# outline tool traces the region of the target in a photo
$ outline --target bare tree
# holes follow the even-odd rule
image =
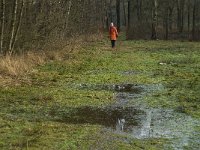
[[[120,0],[116,0],[116,7],[117,21],[117,27],[120,32],[121,21],[120,12]]]
[[[132,2],[129,0],[128,1],[128,22],[127,33],[130,28],[130,24],[131,16],[130,18],[131,12],[131,6]]]
[[[196,7],[197,3],[197,0],[194,0],[193,5],[193,19],[192,32],[192,37],[194,41],[195,39],[195,32],[196,30],[195,31],[196,27],[196,11],[197,7],[196,9],[197,5]]]
[[[21,25],[23,13],[24,10],[25,0],[22,0],[21,8],[20,11],[18,21],[18,23],[16,27],[16,31],[14,37],[12,45],[12,51],[14,49],[17,38]]]
[[[165,19],[164,17],[165,23],[165,40],[168,40],[169,36],[169,14],[170,10],[169,12],[170,8],[168,3],[166,4],[165,13]]]
[[[127,25],[127,21],[126,12],[125,4],[125,0],[121,1],[123,2],[123,11],[124,23],[125,27]]]
[[[139,22],[141,20],[142,12],[142,0],[136,0],[137,12],[137,18]]]
[[[185,4],[185,0],[176,0],[177,10],[177,27],[180,33],[184,32],[183,31],[184,23],[184,12]]]
[[[156,38],[157,40],[157,21],[158,11],[157,10],[158,4],[157,0],[153,0],[153,4],[152,15],[152,34],[151,38],[155,40]]]
[[[173,21],[174,7],[175,9],[174,4],[174,0],[169,0],[171,1],[167,1],[168,7],[169,5],[169,11],[168,9],[169,13],[169,30],[172,31],[173,27]]]
[[[190,28],[191,24],[190,26],[191,22],[190,19],[191,21],[191,0],[187,0],[187,28],[188,34],[188,38],[190,38]]]
[[[3,45],[4,37],[4,33],[5,19],[5,0],[2,0],[1,7],[2,5],[2,17],[1,30],[1,34],[0,47],[0,53],[3,53]]]
[[[11,26],[12,24],[11,29],[11,35],[9,45],[9,53],[12,54],[13,52],[13,47],[11,46],[13,46],[15,31],[17,18],[17,14],[18,4],[18,0],[15,0],[14,6],[13,9],[13,15],[12,22]]]

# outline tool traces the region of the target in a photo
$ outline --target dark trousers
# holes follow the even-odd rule
[[[115,45],[116,40],[111,40],[112,49],[113,47],[114,49]]]

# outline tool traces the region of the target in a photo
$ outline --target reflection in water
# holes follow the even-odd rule
[[[116,130],[118,131],[122,131],[123,132],[124,131],[125,119],[118,119],[116,126]]]
[[[164,109],[157,109],[146,107],[145,103],[142,99],[144,95],[160,88],[160,85],[150,86],[138,85],[127,84],[123,85],[104,86],[99,86],[93,89],[100,90],[100,87],[104,90],[114,90],[115,93],[114,98],[116,99],[116,103],[110,106],[104,107],[93,107],[69,108],[69,111],[65,115],[60,121],[64,121],[68,123],[81,124],[87,123],[90,124],[99,124],[104,126],[107,128],[114,130],[118,133],[122,133],[130,135],[134,138],[142,139],[149,138],[162,138],[173,139],[172,145],[166,145],[166,149],[184,149],[185,146],[192,147],[192,149],[198,149],[200,144],[200,134],[195,132],[195,128],[198,126],[199,122],[190,117],[185,114],[176,112],[172,110]],[[88,88],[88,86],[84,86],[84,88]]]
[[[147,111],[146,112],[146,120],[143,121],[141,125],[141,134],[140,132],[141,137],[144,137],[149,138],[151,134],[150,131],[151,133],[151,116],[152,118],[151,114],[151,110]]]
[[[112,107],[113,106],[101,107],[89,107],[85,106],[87,107],[73,108],[64,108],[69,111],[64,115],[62,114],[61,118],[57,119],[57,121],[76,124],[99,124],[109,128],[116,129],[117,126],[120,131],[128,131],[127,127],[128,128],[132,125],[136,126],[138,125],[136,120],[135,120],[133,116],[137,116],[137,114],[143,114],[144,112],[133,107],[122,107],[118,106]],[[54,114],[54,115],[58,116],[60,114]],[[128,120],[128,122],[125,121]]]

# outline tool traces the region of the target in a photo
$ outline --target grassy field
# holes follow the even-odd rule
[[[112,91],[101,90],[81,89],[80,87],[86,85],[102,85],[127,83],[138,84],[162,84],[164,89],[144,98],[146,103],[151,107],[160,108],[171,108],[175,110],[189,115],[195,118],[200,119],[200,48],[200,43],[192,42],[168,41],[118,41],[117,49],[111,49],[108,41],[102,41],[85,44],[80,48],[63,56],[62,61],[50,61],[43,65],[36,67],[29,73],[21,77],[15,79],[20,83],[7,86],[1,85],[0,92],[0,149],[84,149],[128,149],[162,149],[164,143],[169,141],[165,139],[152,139],[140,140],[115,134],[108,131],[104,131],[103,126],[96,124],[75,124],[67,122],[63,119],[73,111],[84,106],[97,107],[108,105],[114,102]]]

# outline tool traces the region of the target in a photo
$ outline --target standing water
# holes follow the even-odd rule
[[[123,128],[124,128],[123,133],[130,135],[135,138],[140,139],[155,138],[159,138],[170,139],[171,144],[165,144],[165,149],[170,149],[181,150],[187,148],[197,150],[199,150],[200,144],[200,133],[194,131],[199,125],[199,121],[192,118],[183,113],[179,113],[173,110],[160,108],[150,108],[146,106],[142,98],[143,95],[149,93],[147,92],[152,92],[152,89],[159,89],[160,84],[159,86],[148,86],[140,86],[143,90],[139,93],[134,93],[129,91],[125,93],[124,91],[118,91],[115,96],[117,101],[116,103],[119,105],[124,105],[124,107],[128,105],[130,107],[136,108],[143,113],[138,113],[131,116],[131,118],[126,118],[126,116],[122,116],[126,121]],[[130,124],[134,119],[137,123],[137,125]],[[126,100],[126,104],[123,103],[122,100]],[[134,89],[133,87],[130,89]]]
[[[85,85],[81,85],[81,88],[86,88],[96,90],[111,90],[115,93],[114,95],[115,103],[109,106],[103,107],[83,107],[77,108],[60,120],[64,120],[67,122],[82,124],[84,123],[95,124],[99,124],[104,126],[109,129],[118,134],[122,134],[130,136],[134,138],[140,139],[159,138],[167,139],[171,142],[165,145],[165,149],[170,149],[181,150],[186,148],[189,149],[199,150],[200,144],[200,133],[195,131],[199,125],[199,121],[192,118],[183,113],[179,113],[173,110],[160,108],[151,108],[146,105],[144,101],[144,96],[149,94],[160,89],[164,89],[162,85],[143,85],[126,84],[122,85],[105,85],[101,86]]]

